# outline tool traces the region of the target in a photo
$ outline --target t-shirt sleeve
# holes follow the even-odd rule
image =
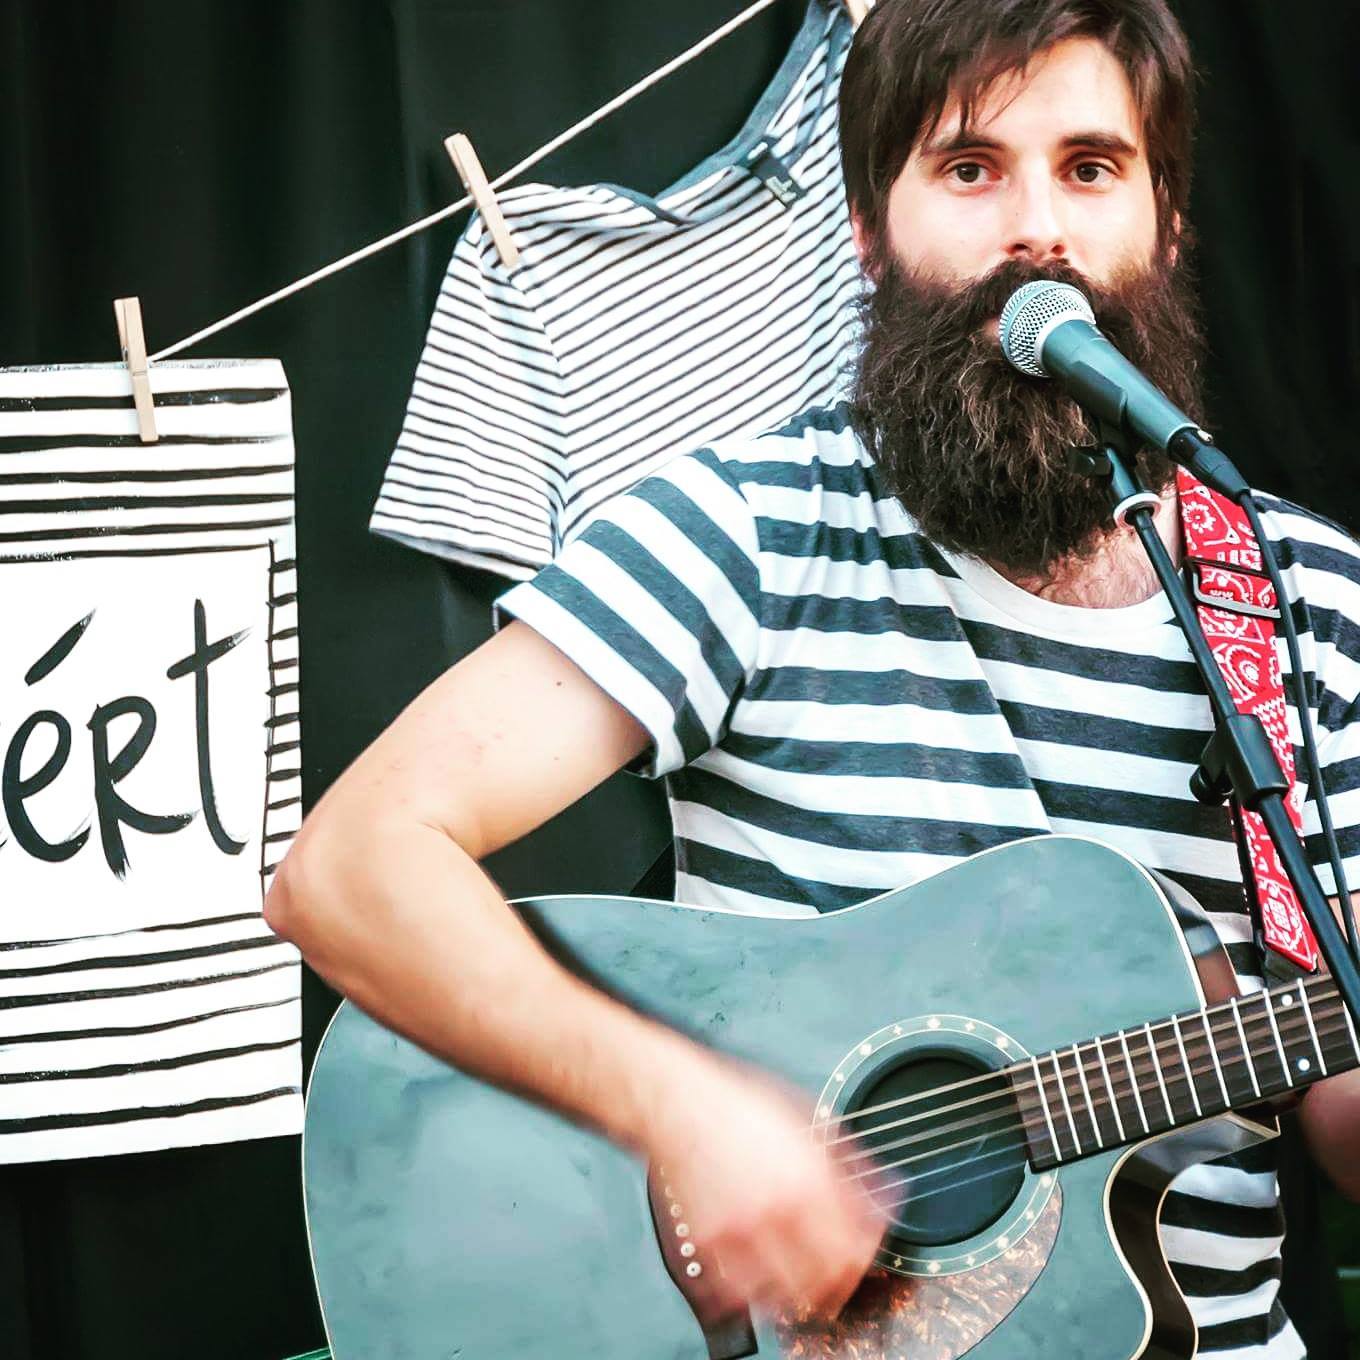
[[[476,216],[455,247],[431,321],[402,426],[369,524],[372,531],[434,554],[519,580],[527,579],[554,557],[566,477],[562,379],[558,362],[527,288],[525,268],[508,273]]]
[[[1300,561],[1291,574],[1307,602],[1306,629],[1301,620],[1300,637],[1305,674],[1316,697],[1315,725],[1318,759],[1350,893],[1360,892],[1360,548],[1337,528],[1312,521],[1306,526],[1314,541],[1295,542],[1294,551]],[[1307,789],[1303,809],[1304,842],[1325,893],[1334,895],[1336,886],[1315,796]],[[1296,778],[1307,781],[1307,769],[1296,746]],[[1292,708],[1292,690],[1285,680]]]
[[[760,589],[758,540],[755,518],[736,480],[713,451],[703,450],[675,459],[629,492],[618,497],[533,580],[515,587],[496,602],[497,623],[515,617],[532,627],[567,656],[646,729],[652,744],[630,768],[650,778],[672,773],[721,741],[734,704],[755,671],[759,636]]]
[[[1328,670],[1350,672],[1348,680],[1333,675],[1321,695],[1317,741],[1319,762],[1349,891],[1354,895],[1360,892],[1360,700],[1352,689],[1349,696],[1329,688],[1332,683],[1345,683],[1348,690],[1353,680],[1360,680],[1360,663],[1348,659],[1344,665],[1334,659]],[[1305,798],[1303,821],[1306,845],[1324,891],[1329,895],[1337,893],[1335,879],[1315,799]]]

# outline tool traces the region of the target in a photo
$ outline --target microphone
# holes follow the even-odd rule
[[[1000,316],[1000,342],[1005,357],[1018,370],[1033,377],[1052,377],[1089,413],[1100,421],[1158,449],[1215,490],[1237,502],[1250,493],[1248,485],[1227,456],[1214,446],[1212,437],[1183,412],[1100,332],[1088,299],[1071,284],[1041,279],[1023,285],[1011,295]]]

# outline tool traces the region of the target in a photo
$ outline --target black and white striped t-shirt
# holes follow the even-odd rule
[[[675,456],[724,437],[756,434],[795,411],[836,398],[855,343],[860,275],[851,240],[839,159],[836,95],[852,28],[842,0],[810,0],[804,23],[778,72],[735,140],[655,198],[607,183],[566,189],[524,184],[498,196],[521,257],[513,272],[503,266],[478,216],[453,252],[416,374],[406,416],[371,519],[372,530],[440,556],[522,580],[546,563],[605,503]]]
[[[1186,784],[1213,723],[1187,648],[1163,594],[1125,608],[1087,609],[1035,598],[977,561],[944,553],[922,537],[897,499],[880,491],[873,464],[840,406],[814,410],[775,433],[683,455],[614,503],[549,568],[505,594],[497,608],[545,635],[641,722],[653,738],[637,769],[668,780],[681,902],[791,915],[846,906],[918,879],[992,845],[1046,831],[1089,834],[1185,884],[1208,910],[1246,988],[1260,986],[1226,811],[1194,802]],[[1270,1144],[1181,1174],[1163,1209],[1163,1244],[1199,1325],[1202,1352],[1274,1360],[1301,1356],[1302,1344],[1277,1301],[1282,1223]],[[1334,818],[1353,881],[1360,881],[1360,629],[1360,547],[1337,528],[1288,504],[1265,498],[1265,518],[1293,598]],[[1305,832],[1325,888],[1333,887],[1311,798],[1304,807]]]

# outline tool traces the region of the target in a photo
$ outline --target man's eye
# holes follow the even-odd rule
[[[962,183],[971,185],[981,182],[985,167],[975,162],[964,162],[950,167],[949,173],[954,176]]]
[[[1101,163],[1095,162],[1084,162],[1077,165],[1074,172],[1080,183],[1095,184],[1103,182],[1104,178],[1111,173],[1108,167]]]

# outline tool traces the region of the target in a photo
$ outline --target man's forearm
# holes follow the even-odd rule
[[[1340,1192],[1352,1200],[1360,1202],[1360,1070],[1354,1070],[1325,1080],[1309,1089],[1299,1109],[1300,1122],[1313,1155]]]
[[[654,1097],[647,1074],[694,1057],[690,1043],[631,1012],[566,972],[544,952],[478,864],[444,833],[423,824],[392,822],[355,833],[336,824],[306,833],[280,869],[265,905],[266,919],[277,932],[296,943],[319,973],[380,1022],[467,1071],[540,1100],[634,1148],[643,1143]]]

